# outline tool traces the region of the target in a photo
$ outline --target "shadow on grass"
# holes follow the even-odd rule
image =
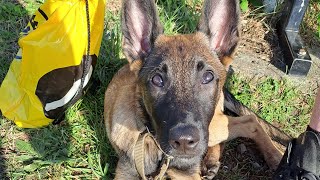
[[[98,162],[95,167],[98,172],[99,170],[99,175],[101,179],[113,179],[115,170],[117,163],[118,159],[116,154],[111,145],[108,139],[103,116],[104,93],[105,87],[101,87],[101,86],[94,83],[88,91],[83,100],[81,104],[81,109],[86,113],[85,118],[87,122],[90,127],[94,132],[95,150],[97,158],[96,161]]]
[[[107,20],[101,45],[100,53],[97,64],[93,73],[93,77],[90,81],[88,90],[82,100],[80,108],[84,113],[84,117],[91,129],[94,133],[93,136],[95,143],[95,151],[98,156],[96,160],[98,162],[95,167],[99,172],[100,179],[114,179],[114,174],[118,159],[116,154],[111,145],[108,139],[103,116],[104,108],[104,93],[109,83],[114,75],[127,61],[121,58],[122,51],[121,50],[121,39],[119,14],[112,14],[112,12],[107,12],[105,19]]]
[[[120,55],[121,41],[119,29],[119,23],[117,23],[115,28],[110,28],[104,33],[102,47],[97,66],[90,84],[93,84],[86,95],[77,103],[67,111],[67,120],[58,125],[50,125],[46,127],[38,129],[18,129],[26,136],[19,138],[14,142],[16,146],[12,155],[18,157],[15,160],[18,164],[7,164],[2,152],[2,147],[0,153],[0,179],[8,179],[12,177],[19,178],[42,179],[51,178],[56,179],[67,176],[71,177],[84,177],[93,178],[99,177],[103,179],[110,179],[115,168],[117,159],[107,139],[103,118],[103,108],[104,92],[108,83],[111,79],[113,75],[125,62],[120,60]],[[15,38],[14,43],[17,44],[19,31],[27,24],[23,23],[20,28],[16,26],[17,33],[11,36]],[[1,65],[0,74],[1,82],[7,71],[4,72]],[[9,60],[4,69],[8,69],[12,57],[5,57]],[[7,53],[11,56],[17,52]],[[109,16],[105,19],[117,18]],[[13,14],[13,18],[20,18]],[[3,144],[0,140],[0,147]],[[21,6],[21,11],[24,10]],[[23,17],[27,14],[26,12]],[[14,167],[16,165],[20,166]]]
[[[50,125],[47,127],[36,129],[17,129],[25,135],[21,138],[16,138],[14,143],[13,152],[10,152],[13,157],[9,157],[15,162],[4,162],[7,160],[3,157],[2,147],[0,153],[0,179],[12,178],[35,179],[45,179],[50,178],[57,179],[63,174],[67,174],[71,176],[76,175],[82,175],[82,171],[89,172],[91,167],[87,167],[87,160],[84,164],[81,158],[87,153],[87,149],[81,146],[86,143],[86,141],[78,142],[80,135],[86,133],[81,131],[83,124],[77,122],[73,123],[72,117],[79,117],[77,116],[69,115],[68,121],[66,121],[56,126]],[[10,1],[4,0],[4,6],[1,5],[0,10],[0,28],[1,32],[0,41],[4,40],[7,44],[0,47],[1,62],[3,57],[5,57],[5,63],[0,63],[0,82],[3,80],[12,59],[18,50],[17,45],[19,34],[28,23],[25,21],[20,22],[19,18],[25,19],[28,14],[25,7],[40,5],[38,1],[31,1],[27,3],[23,1],[19,1],[19,3],[13,3]],[[11,52],[7,49],[14,49],[12,46],[16,47],[15,52]],[[48,60],[56,60],[57,57],[48,57]],[[37,7],[36,8],[29,11],[35,12]],[[43,12],[39,10],[40,14],[44,16]],[[61,27],[60,25],[61,31],[66,27]],[[2,142],[0,140],[0,146],[2,146]],[[69,125],[70,121],[73,125]],[[18,4],[23,2],[23,5]]]
[[[17,1],[7,0],[2,0],[0,8],[0,45],[1,43],[0,52],[0,86],[4,79],[7,72],[9,68],[11,62],[15,56],[18,51],[18,46],[17,42],[19,38],[20,29],[21,31],[27,23],[28,18],[27,17],[27,11]],[[8,166],[7,168],[8,163],[5,154],[5,148],[3,144],[3,138],[1,135],[0,140],[0,179],[5,179],[3,180],[9,179],[8,170]],[[0,118],[1,122],[4,119],[2,115],[0,109]]]
[[[19,34],[22,29],[26,26],[28,19],[28,14],[24,7],[17,2],[10,0],[1,0],[0,13],[0,45],[1,43],[0,52],[0,84],[1,84],[9,68],[9,66],[19,49],[18,44],[18,40],[20,36]]]
[[[26,152],[24,159],[21,159],[23,166],[23,170],[28,173],[33,173],[37,171],[39,177],[45,178],[51,173],[47,171],[48,166],[59,165],[63,166],[65,162],[69,160],[70,155],[69,151],[72,138],[71,136],[72,130],[69,124],[65,122],[58,125],[49,125],[48,127],[37,129],[24,129],[23,132],[27,133],[28,142],[21,140],[16,141],[16,145],[19,151]]]
[[[1,130],[1,138],[0,143],[3,143],[0,152],[0,179],[47,179],[51,177],[54,179],[60,177],[56,171],[58,166],[64,166],[67,161],[70,165],[69,153],[71,137],[71,127],[66,123],[56,126],[50,126],[38,129],[22,129],[14,127],[15,125],[9,121],[2,119],[4,127]]]

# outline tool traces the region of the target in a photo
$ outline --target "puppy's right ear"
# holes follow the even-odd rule
[[[153,47],[155,40],[159,34],[163,33],[163,28],[160,22],[156,7],[154,0],[124,0],[122,8],[122,21],[123,43],[123,50],[126,57],[130,64],[136,60],[143,60],[150,52]]]

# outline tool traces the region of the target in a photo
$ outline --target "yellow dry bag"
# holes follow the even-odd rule
[[[47,0],[34,14],[26,27],[22,32],[19,41],[20,49],[11,64],[8,72],[0,88],[0,110],[5,117],[15,122],[17,126],[25,128],[35,128],[47,125],[60,117],[64,112],[68,106],[72,105],[82,95],[82,90],[86,85],[91,76],[99,52],[103,31],[105,4],[105,0]]]

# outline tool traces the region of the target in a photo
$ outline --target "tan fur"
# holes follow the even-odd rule
[[[136,83],[137,77],[135,72],[131,71],[129,65],[125,65],[124,67],[119,70],[110,83],[106,91],[105,96],[105,107],[104,112],[105,122],[109,139],[113,147],[114,147],[118,154],[124,154],[133,159],[133,149],[136,142],[140,133],[144,131],[145,127],[139,119],[143,117],[139,109],[139,105],[137,101],[137,98],[140,93]],[[151,139],[147,140],[145,146],[146,146],[146,150],[149,155],[150,156],[146,156],[146,164],[148,164],[151,158],[155,159],[160,153],[155,144]],[[127,176],[127,173],[122,173],[127,171],[126,164],[122,165],[120,161],[117,167],[115,179],[130,179],[135,178]]]
[[[201,180],[200,172],[200,168],[197,172],[199,173],[195,173],[191,175],[187,174],[189,173],[178,171],[180,170],[173,169],[169,169],[167,172],[167,173],[171,180]]]
[[[255,115],[248,115],[237,117],[233,117],[225,115],[221,110],[221,104],[222,106],[221,100],[215,111],[215,114],[209,126],[209,138],[208,147],[213,147],[219,144],[239,137],[243,137],[252,139],[257,144],[263,155],[267,163],[271,169],[276,169],[281,159],[283,154],[280,150],[276,148],[271,139],[268,135],[264,130]],[[215,159],[207,163],[212,164]],[[223,99],[223,95],[222,93],[220,99]]]
[[[227,57],[223,57],[221,61],[221,63],[227,68],[225,69],[229,69],[229,67],[231,64],[233,60],[233,58],[229,56],[225,56]]]
[[[232,57],[239,40],[239,19],[240,9],[238,0],[221,1],[217,0],[205,0],[200,21],[197,27],[199,32],[192,34],[169,36],[163,35],[163,29],[157,11],[155,1],[133,0],[124,0],[121,16],[123,39],[123,51],[129,63],[119,70],[110,83],[105,94],[105,109],[104,114],[107,133],[109,140],[119,156],[119,160],[117,165],[115,179],[142,179],[135,168],[134,155],[134,148],[140,133],[144,132],[147,126],[151,128],[156,138],[168,154],[176,157],[171,162],[167,175],[172,179],[200,179],[202,175],[211,180],[217,172],[220,164],[219,160],[223,150],[224,142],[239,137],[245,137],[253,139],[260,149],[270,167],[275,168],[280,161],[281,153],[273,144],[267,133],[277,132],[274,127],[257,118],[252,112],[236,101],[223,88],[226,78],[226,71],[232,61]],[[174,123],[185,123],[189,126],[195,123],[197,127],[191,138],[195,138],[197,149],[191,154],[183,150],[189,159],[185,158],[174,151],[183,151],[175,146],[175,138],[172,132],[178,132],[174,129],[180,127]],[[153,140],[147,138],[145,142],[144,165],[145,175],[154,176],[159,169],[159,164],[163,157],[162,152],[157,147]],[[224,114],[224,107],[241,117],[232,117]],[[178,136],[179,139],[190,132],[184,133]],[[161,114],[169,112],[165,116]],[[200,134],[200,142],[197,138]],[[202,116],[199,118],[192,115]]]
[[[226,76],[225,68],[216,57],[211,54],[206,36],[202,33],[195,33],[195,34],[171,36],[159,36],[155,43],[155,47],[161,53],[169,58],[175,71],[187,71],[183,74],[188,74],[188,62],[183,62],[184,59],[188,59],[189,54],[197,54],[203,57],[218,73],[220,78],[219,85],[220,89],[216,92],[220,94],[218,104],[215,110],[215,114],[209,126],[209,135],[208,152],[204,160],[204,165],[219,163],[219,159],[223,148],[219,144],[238,137],[247,137],[252,139],[257,143],[263,154],[266,161],[271,168],[275,168],[278,164],[281,158],[282,154],[273,144],[270,138],[261,127],[256,116],[252,115],[237,117],[231,117],[223,114],[223,95],[222,88],[224,84]],[[120,160],[117,167],[115,179],[138,179],[137,174],[133,176],[134,172],[127,172],[127,162],[121,159],[121,156],[127,156],[130,164],[133,160],[133,148],[138,138],[139,134],[145,130],[144,122],[145,120],[138,101],[141,95],[142,90],[137,82],[137,72],[141,67],[141,61],[137,60],[130,65],[126,65],[122,68],[118,72],[110,83],[105,94],[105,122],[110,142],[116,150],[120,157]],[[175,169],[169,169],[167,173],[172,179],[200,179],[200,166],[195,168],[193,174],[187,174]],[[154,142],[150,140],[145,145],[147,149],[145,164],[147,166],[158,158],[162,157]],[[175,77],[181,80],[175,83],[183,83],[183,77]],[[179,89],[178,93],[185,93],[183,89]]]
[[[218,57],[212,58],[212,54],[210,50],[209,45],[208,39],[205,34],[201,33],[202,32],[198,32],[193,34],[181,35],[170,36],[160,35],[155,43],[156,48],[161,49],[163,53],[167,55],[174,64],[175,71],[179,71],[186,75],[188,74],[188,64],[183,60],[190,58],[190,56],[197,54],[205,59],[208,64],[215,68],[216,72],[220,76],[219,86],[221,91],[224,84],[226,77],[226,72]],[[178,82],[183,84],[183,78]],[[184,89],[180,92],[183,93]]]

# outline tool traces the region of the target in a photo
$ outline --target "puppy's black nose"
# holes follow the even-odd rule
[[[194,150],[197,146],[199,142],[200,138],[199,131],[196,127],[190,126],[183,126],[181,127],[177,127],[171,130],[170,129],[169,138],[169,142],[172,147],[178,151],[180,151],[185,152]]]

